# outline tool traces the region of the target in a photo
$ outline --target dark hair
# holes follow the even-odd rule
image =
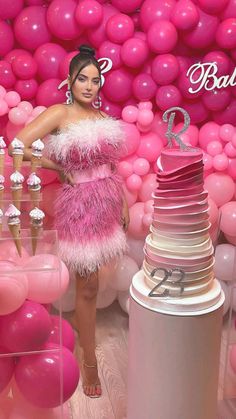
[[[69,74],[71,78],[76,70],[76,74],[71,83],[71,89],[79,74],[83,69],[84,68],[89,65],[92,64],[97,68],[99,74],[100,80],[100,86],[101,84],[101,69],[97,60],[95,57],[95,52],[94,48],[93,48],[88,45],[83,44],[77,49],[79,49],[79,53],[73,57],[73,58],[70,63],[69,70]]]

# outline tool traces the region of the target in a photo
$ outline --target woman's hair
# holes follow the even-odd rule
[[[87,66],[91,64],[93,64],[97,69],[99,74],[100,80],[100,86],[101,84],[101,69],[98,62],[95,57],[95,50],[91,47],[88,45],[82,44],[79,48],[79,53],[73,57],[73,58],[70,63],[69,70],[69,74],[71,78],[72,79],[71,86],[71,89],[76,80],[80,72]],[[72,78],[72,76],[76,71],[76,75]]]

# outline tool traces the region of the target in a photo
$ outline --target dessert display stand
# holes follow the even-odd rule
[[[150,288],[146,285],[143,272],[139,271],[134,277],[131,286],[130,317],[128,366],[128,412],[127,419],[217,419],[217,395],[222,319],[224,296],[218,281],[214,280],[214,286],[210,293],[211,304],[209,308],[209,295],[198,296],[191,298],[169,298],[149,297]]]

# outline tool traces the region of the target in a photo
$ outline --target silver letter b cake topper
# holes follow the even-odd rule
[[[163,115],[163,120],[164,122],[168,122],[168,127],[167,131],[165,135],[168,139],[168,147],[173,147],[173,140],[175,140],[179,145],[182,150],[186,149],[190,149],[189,148],[186,144],[184,144],[180,137],[180,135],[184,133],[188,128],[190,124],[190,117],[187,111],[180,107],[172,107],[165,111]],[[180,111],[184,116],[184,124],[182,129],[178,132],[174,132],[172,131],[173,127],[173,125],[176,114],[177,113],[173,111]],[[169,112],[170,113],[169,120],[168,118]]]

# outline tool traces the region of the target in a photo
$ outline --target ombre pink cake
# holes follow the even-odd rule
[[[146,284],[152,290],[163,281],[164,275],[167,274],[167,278],[161,285],[156,287],[155,292],[166,296],[183,298],[189,296],[193,296],[208,292],[212,285],[214,280],[213,266],[214,260],[213,253],[214,251],[209,233],[210,224],[208,213],[208,195],[203,186],[203,163],[201,150],[185,151],[174,149],[164,149],[157,163],[158,167],[157,180],[159,185],[153,195],[154,201],[154,208],[153,221],[145,243],[144,250],[145,256],[143,264],[143,270]]]

